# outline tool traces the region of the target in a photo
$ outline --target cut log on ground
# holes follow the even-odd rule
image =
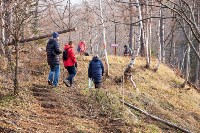
[[[134,107],[136,106],[129,104],[131,103],[124,102],[126,101],[121,100],[122,103],[127,106],[130,107],[130,108],[140,112],[141,113],[152,118],[153,119],[163,123],[171,127],[179,130],[186,133],[192,133],[192,132],[186,129],[180,127],[172,123],[157,117],[157,116],[152,115],[147,112],[142,110],[137,107]]]

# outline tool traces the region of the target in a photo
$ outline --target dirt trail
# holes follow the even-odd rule
[[[50,87],[34,85],[32,89],[32,93],[34,97],[38,100],[39,105],[41,106],[41,109],[37,109],[36,114],[39,119],[37,119],[37,121],[39,125],[34,127],[36,128],[35,131],[39,131],[38,130],[42,132],[42,131],[49,132],[72,132],[76,129],[72,126],[69,120],[69,118],[70,110],[64,107],[62,107],[60,96],[51,88]]]
[[[0,132],[7,133],[14,132],[12,133],[19,132],[37,132],[41,133],[45,132],[52,133],[66,133],[87,132],[96,133],[96,132],[100,133],[114,132],[118,130],[117,127],[125,125],[120,123],[115,124],[108,119],[106,116],[102,116],[99,111],[99,108],[94,105],[89,106],[85,97],[85,96],[81,95],[79,87],[75,84],[74,86],[70,88],[63,86],[55,88],[51,88],[45,85],[39,85],[33,84],[31,88],[30,94],[33,99],[34,100],[30,102],[31,106],[27,109],[23,109],[23,115],[18,112],[19,111],[9,113],[5,118],[13,123],[8,123],[3,125],[10,125],[10,128],[4,128],[0,126]],[[3,112],[2,116],[5,115]],[[0,123],[1,126],[1,120]],[[0,115],[1,116],[1,111]],[[7,127],[9,126],[4,126]]]

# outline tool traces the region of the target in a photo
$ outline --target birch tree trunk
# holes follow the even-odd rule
[[[103,16],[102,3],[102,2],[103,1],[99,0],[100,10],[101,14],[100,17],[101,15],[101,20],[103,28],[103,37],[104,47],[105,57],[107,69],[106,70],[106,76],[109,76],[109,65],[107,53],[107,45],[106,41],[105,28]]]
[[[3,59],[1,65],[3,66],[3,70],[4,69],[7,67],[6,62],[4,45],[5,43],[5,28],[4,15],[5,11],[4,10],[4,2],[2,1],[0,1],[0,56],[1,54]]]
[[[173,59],[175,56],[175,49],[174,36],[174,26],[175,28],[174,24],[175,26],[175,21],[177,21],[173,18],[172,17],[172,22],[173,26],[172,24],[171,35],[171,41],[170,39],[171,46],[169,56],[169,64],[172,64],[174,60]],[[175,17],[174,11],[173,13],[172,11],[172,16]]]
[[[141,56],[145,56],[145,52],[144,49],[145,51],[144,44],[144,39],[143,41],[144,37],[143,28],[143,23],[141,20],[139,23],[140,26],[139,31],[139,41],[138,39],[140,46],[138,47],[137,54],[138,56],[140,52]],[[144,19],[142,17],[142,12],[141,5],[139,0],[136,0],[137,4],[138,11],[139,15],[139,20],[140,20]]]
[[[129,6],[130,20],[130,25],[129,38],[129,55],[130,53],[130,56],[133,51],[133,24],[132,26],[133,20],[133,12],[132,8],[133,10],[133,5],[130,3],[133,1],[129,0]]]
[[[4,9],[4,5],[2,0],[0,2],[0,20],[1,18],[0,22],[1,20],[0,25],[0,55],[6,56],[5,55],[5,50],[3,44],[5,41],[5,28],[4,24],[5,26],[4,17],[4,13],[5,13]]]
[[[160,38],[161,52],[161,60],[164,64],[165,62],[165,50],[164,46],[165,48],[164,43],[164,21],[163,16],[164,18],[163,12],[163,8],[161,5],[160,12],[160,18],[161,16],[160,21]]]
[[[150,68],[150,62],[149,47],[149,19],[146,20],[146,32],[145,37],[146,41],[145,45],[146,44],[145,48],[146,62],[146,68]],[[149,10],[148,12],[148,6],[146,6],[146,11],[145,15],[146,13],[146,18],[148,18],[149,15],[148,14]],[[146,1],[146,5],[148,5],[148,0]]]
[[[188,43],[187,48],[186,62],[185,75],[185,82],[183,84],[183,89],[187,83],[189,79],[189,73],[190,69],[189,71],[190,65],[190,46]]]
[[[158,53],[158,61],[157,65],[154,70],[157,71],[159,67],[161,62],[165,63],[163,61],[163,56],[164,46],[163,48],[164,42],[164,30],[163,25],[164,27],[163,22],[163,12],[162,5],[160,5],[160,13],[159,11],[160,17],[159,23],[158,34],[158,40],[159,44]]]
[[[11,70],[12,74],[14,74],[12,59],[11,54],[11,50],[7,45],[10,40],[11,31],[12,23],[12,10],[11,1],[9,0],[2,0],[3,14],[2,21],[3,19],[3,45],[5,49],[5,57],[7,57],[3,59],[5,59],[5,65],[7,68],[8,64],[10,65],[9,66]],[[10,62],[8,63],[6,62]]]
[[[156,72],[158,69],[160,65],[162,58],[161,45],[160,39],[161,41],[160,36],[160,21],[159,19],[159,23],[157,31],[157,35],[159,44],[158,49],[157,57],[158,59],[157,58],[158,61],[156,66],[154,70]]]
[[[151,46],[153,42],[153,40],[152,36],[153,38],[152,33],[152,18],[150,18],[149,21],[149,46],[148,44],[149,48],[148,46],[149,56],[149,60],[151,66]],[[150,12],[149,16],[152,17],[152,15],[153,7],[150,7],[150,9],[149,14]],[[152,0],[150,0],[150,4],[153,5],[153,4]]]
[[[183,49],[182,52],[182,57],[183,57],[181,62],[180,65],[179,69],[184,73],[184,68],[185,60],[187,52],[187,48],[184,52],[184,46],[181,48]]]
[[[185,63],[186,62],[185,66],[186,64],[185,73],[185,80],[182,87],[185,88],[186,85],[189,79],[190,63],[190,46],[188,42],[187,47],[186,59]],[[191,31],[189,28],[189,33],[188,31],[189,34],[188,36],[190,40],[191,38]]]

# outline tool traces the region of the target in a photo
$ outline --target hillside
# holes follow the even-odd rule
[[[0,89],[0,132],[10,133],[11,132],[48,132],[52,133],[59,132],[84,133],[88,132],[95,133],[109,133],[144,132],[148,133],[173,132],[180,132],[163,124],[141,114],[133,110],[131,114],[127,109],[128,108],[120,103],[120,99],[122,98],[122,88],[120,83],[116,83],[115,80],[121,76],[124,68],[130,61],[129,57],[109,56],[110,70],[110,77],[103,80],[103,85],[100,90],[90,89],[87,88],[88,84],[87,71],[89,60],[93,57],[77,57],[78,61],[78,71],[73,88],[67,88],[62,82],[66,72],[62,66],[61,69],[61,74],[59,87],[55,88],[50,88],[47,84],[48,66],[46,62],[46,55],[42,48],[34,48],[31,46],[27,47],[28,51],[21,52],[20,68],[20,91],[18,96],[11,96],[12,88],[11,80],[3,76],[6,75],[6,70],[1,68]],[[157,72],[153,72],[153,68],[156,63],[155,60],[152,60],[152,69],[145,69],[145,59],[141,58],[137,58],[135,65],[131,73],[136,84],[139,89],[138,93],[129,81],[126,82],[124,87],[125,91],[125,100],[130,103],[150,113],[196,133],[200,132],[200,94],[194,89],[189,86],[185,88],[180,88],[180,87],[184,80],[173,72],[175,71],[162,64]],[[31,52],[32,56],[29,56]],[[6,86],[3,84],[6,82]]]

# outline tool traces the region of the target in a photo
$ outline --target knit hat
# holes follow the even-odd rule
[[[53,38],[55,38],[59,37],[59,34],[57,32],[53,32],[52,34]]]

